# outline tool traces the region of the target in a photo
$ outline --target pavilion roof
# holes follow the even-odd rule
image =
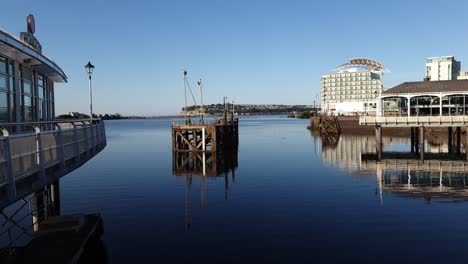
[[[418,94],[422,93],[459,92],[468,92],[468,80],[451,80],[447,81],[433,81],[411,82],[406,82],[394,87],[387,90],[383,92],[384,95],[391,94],[407,94],[418,93]]]

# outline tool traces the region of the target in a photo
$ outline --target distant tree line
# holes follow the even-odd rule
[[[294,105],[290,106],[282,105],[234,105],[235,112],[239,115],[244,115],[248,114],[257,115],[276,115],[296,113],[308,112],[312,111],[314,112],[318,110],[313,107],[302,105]],[[224,104],[212,104],[204,106],[204,110],[206,114],[213,115],[220,115],[224,113]],[[187,111],[198,111],[200,108],[200,106],[188,106]],[[232,104],[227,104],[228,111],[232,111]],[[186,111],[185,107],[181,111]]]
[[[96,115],[98,114],[93,114],[93,118],[99,118],[105,120],[114,120],[121,119],[125,119],[129,118],[118,113],[114,113],[116,114],[102,114]],[[89,118],[89,115],[81,114],[79,115],[63,114],[58,116],[57,115],[56,119],[84,119]]]

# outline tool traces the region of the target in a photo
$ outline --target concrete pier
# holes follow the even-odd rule
[[[454,156],[462,156],[462,126],[468,127],[468,116],[443,116],[439,117],[435,116],[413,117],[388,117],[382,116],[378,117],[366,116],[361,116],[359,122],[360,125],[369,126],[374,126],[376,135],[376,158],[379,162],[382,158],[382,131],[383,127],[396,129],[401,128],[410,128],[411,145],[410,150],[411,153],[417,153],[421,161],[424,161],[426,153],[425,145],[427,128],[447,128],[448,132],[448,153],[453,153]],[[462,158],[468,160],[468,147],[465,146],[465,153]],[[466,144],[468,144],[468,132],[466,132]]]

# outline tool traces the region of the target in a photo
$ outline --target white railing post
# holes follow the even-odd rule
[[[102,131],[101,132],[103,136],[103,141],[104,145],[107,145],[107,140],[105,127],[105,123],[102,119],[101,121],[101,127]]]
[[[39,170],[41,182],[42,181],[45,185],[46,181],[45,170],[44,157],[42,143],[41,134],[41,130],[39,126],[34,126],[35,132],[36,147],[37,155],[37,163],[39,166]]]
[[[61,163],[62,168],[66,167],[65,166],[65,155],[64,150],[63,137],[62,130],[59,124],[57,122],[55,125],[58,131],[56,135],[57,135],[58,151],[58,157]]]
[[[11,158],[10,140],[9,133],[6,129],[2,128],[2,133],[4,138],[3,141],[3,149],[2,151],[5,159],[5,163],[3,171],[4,173],[4,180],[8,180],[8,198],[13,201],[16,197],[16,186],[15,177],[13,171],[12,156]]]
[[[73,127],[73,137],[75,152],[75,159],[78,164],[80,161],[80,155],[79,144],[77,128],[76,124],[73,122],[71,122],[71,123]]]
[[[82,122],[82,123],[84,127],[83,129],[84,131],[86,142],[86,147],[87,145],[86,151],[87,155],[88,155],[91,148],[90,139],[88,131],[89,126],[87,126],[85,122]]]

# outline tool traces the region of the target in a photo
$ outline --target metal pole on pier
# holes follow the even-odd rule
[[[184,88],[184,97],[185,105],[184,103],[185,109],[184,107],[185,117],[185,122],[187,125],[188,121],[188,114],[187,110],[188,112],[187,105],[187,92],[186,85],[187,81],[186,77],[187,75],[187,71],[185,70],[183,70],[183,74]]]
[[[201,102],[200,110],[201,124],[204,124],[204,106],[203,99],[202,84],[202,80],[200,79],[198,83],[200,92]]]
[[[227,97],[225,97],[223,98],[224,104],[224,118],[223,118],[225,126],[227,123],[227,105],[226,103]]]

